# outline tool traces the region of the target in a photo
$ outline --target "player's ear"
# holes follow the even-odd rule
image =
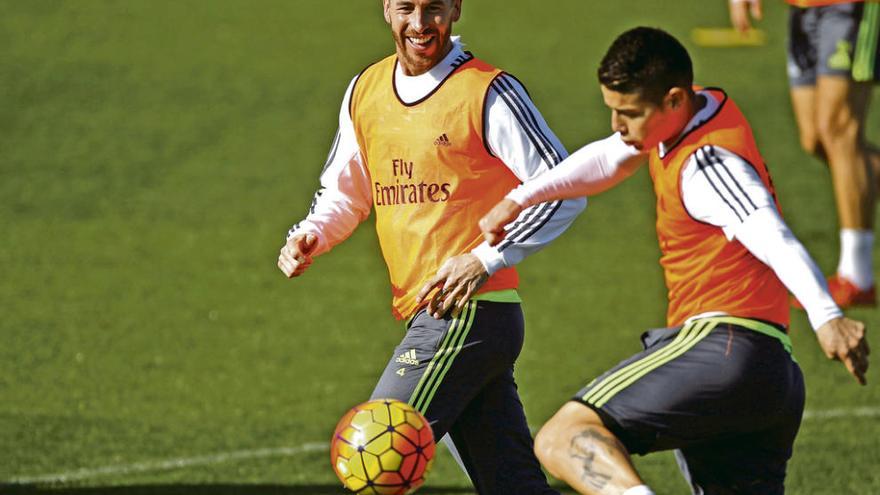
[[[383,5],[384,17],[387,23],[391,25],[391,15],[390,11],[391,7],[391,1],[393,0],[383,0]]]
[[[451,18],[452,22],[456,22],[460,19],[462,7],[462,0],[452,0],[453,5],[452,6],[452,11]]]
[[[664,97],[664,102],[667,107],[671,109],[675,110],[679,108],[683,105],[686,94],[682,88],[678,87],[672,87],[667,93]]]

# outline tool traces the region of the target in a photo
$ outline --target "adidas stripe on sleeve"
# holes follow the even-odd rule
[[[779,279],[797,298],[803,305],[813,328],[817,329],[826,322],[843,314],[830,296],[822,272],[780,216],[771,193],[764,185],[754,168],[742,158],[722,148],[707,145],[696,151],[682,171],[681,193],[684,205],[693,218],[722,228],[728,239],[739,241],[753,255],[774,270]]]
[[[721,227],[729,239],[733,238],[733,230],[751,214],[762,207],[775,206],[775,201],[752,165],[737,155],[717,146],[705,145],[696,151],[682,170],[681,183],[682,200],[688,212],[694,219]]]
[[[488,149],[503,161],[521,181],[525,182],[554,167],[567,157],[568,153],[542,117],[522,84],[512,76],[502,73],[493,82],[487,95],[485,115],[485,138]],[[561,234],[586,206],[586,199],[581,198],[569,200],[544,202],[528,208],[512,223],[507,228],[507,236],[497,247],[491,247],[484,243],[472,252],[478,256],[491,274],[503,267],[512,266],[530,254],[544,247]]]

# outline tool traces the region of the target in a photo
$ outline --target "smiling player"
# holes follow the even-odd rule
[[[289,278],[302,275],[314,259],[348,237],[358,224],[375,211],[377,235],[391,277],[393,315],[408,322],[406,334],[395,349],[371,397],[406,400],[430,420],[436,438],[449,434],[471,479],[480,494],[553,494],[532,451],[532,440],[513,378],[513,365],[522,347],[524,328],[514,264],[558,236],[585,206],[584,199],[549,202],[524,210],[507,241],[494,248],[485,243],[476,222],[514,186],[555,166],[568,155],[516,79],[468,53],[450,34],[461,13],[461,0],[384,0],[384,14],[395,40],[396,53],[366,68],[349,84],[340,111],[339,130],[321,177],[321,187],[307,217],[291,229],[277,264]]]

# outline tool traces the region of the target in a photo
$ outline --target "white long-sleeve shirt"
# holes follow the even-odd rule
[[[356,78],[348,86],[339,111],[339,127],[320,178],[321,187],[316,194],[306,218],[292,227],[287,238],[300,233],[313,233],[318,239],[315,255],[323,254],[348,237],[362,220],[369,216],[373,201],[370,179],[358,144],[349,110],[349,103]],[[484,118],[486,146],[522,181],[527,181],[554,167],[569,155],[534,105],[524,87],[510,75],[502,74],[492,83],[487,95]],[[490,275],[502,268],[512,266],[530,254],[544,247],[563,232],[586,206],[586,198],[578,198],[564,201],[556,200],[532,206],[524,211],[513,225],[510,241],[495,247],[483,243],[471,251],[482,263]],[[463,50],[460,42],[455,37],[453,49],[439,64],[426,73],[416,76],[406,76],[398,65],[394,80],[397,94],[405,103],[413,103],[430,95],[449,74],[473,56]]]
[[[817,329],[826,322],[843,314],[830,296],[822,273],[778,213],[772,196],[751,164],[732,152],[717,146],[704,146],[690,156],[681,173],[681,192],[685,208],[694,219],[722,228],[729,241],[739,241],[757,258],[772,268],[781,281],[798,299],[806,310],[812,327]],[[507,197],[523,206],[553,199],[596,194],[612,187],[627,177],[646,160],[646,155],[624,143],[618,133],[605,139],[587,145],[574,153],[559,166],[512,191]],[[708,93],[702,92],[708,103],[695,115],[682,134],[701,124],[715,112],[719,103]],[[661,143],[659,151],[662,157],[666,150]]]

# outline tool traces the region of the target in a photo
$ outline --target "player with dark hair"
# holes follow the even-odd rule
[[[785,472],[804,407],[803,375],[791,353],[787,287],[803,302],[820,345],[828,357],[841,360],[858,381],[864,384],[869,352],[863,324],[844,317],[832,299],[820,271],[782,219],[768,170],[758,151],[747,120],[722,89],[692,87],[692,65],[688,53],[675,38],[657,29],[635,28],[616,38],[597,70],[604,100],[611,111],[612,136],[576,151],[562,164],[513,190],[480,223],[488,242],[497,243],[506,235],[505,227],[523,208],[540,201],[597,194],[621,182],[647,160],[656,195],[657,231],[669,300],[666,326],[642,334],[643,351],[625,360],[584,387],[547,422],[536,437],[536,452],[546,469],[582,493],[641,495],[653,493],[637,474],[628,456],[672,449],[695,494],[782,494]]]
[[[880,2],[859,0],[788,0],[789,10],[787,71],[789,78],[791,99],[803,149],[827,163],[830,170],[839,223],[840,251],[836,273],[827,279],[831,294],[840,306],[876,306],[876,293],[873,264],[874,226],[878,181],[880,177],[880,152],[865,139],[865,126],[873,85],[880,80]],[[730,0],[731,23],[741,32],[751,28],[750,15],[760,19],[762,13],[761,0]]]
[[[630,93],[639,92],[643,100],[660,105],[669,89],[676,87],[690,91],[693,80],[693,68],[691,59],[680,44],[671,42],[665,33],[648,29],[636,29],[638,35],[622,36],[614,41],[598,70],[598,77],[601,84],[607,88],[620,93]],[[647,45],[653,45],[649,51]]]
[[[406,333],[392,353],[371,398],[391,398],[410,403],[430,421],[436,439],[450,434],[453,449],[480,494],[554,495],[532,451],[532,440],[514,379],[513,366],[523,345],[524,329],[515,264],[562,233],[587,203],[582,199],[537,204],[522,214],[508,240],[494,248],[484,242],[477,221],[515,185],[557,165],[568,154],[533,104],[523,86],[512,76],[475,57],[452,35],[452,26],[460,17],[462,0],[384,0],[384,15],[395,41],[396,53],[364,69],[348,86],[339,114],[339,130],[320,178],[321,187],[305,220],[293,226],[278,259],[278,266],[289,278],[302,275],[315,258],[343,241],[374,211],[379,242],[390,275],[393,315],[406,322]]]

